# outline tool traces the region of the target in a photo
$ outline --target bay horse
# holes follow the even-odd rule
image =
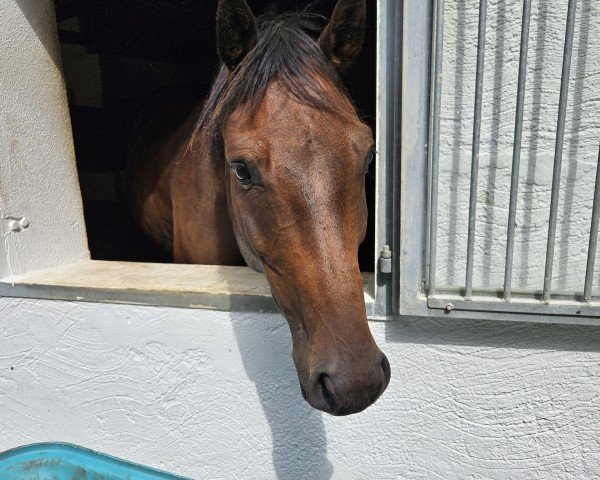
[[[145,234],[172,251],[175,263],[235,265],[245,264],[265,274],[277,305],[289,323],[293,341],[292,354],[304,398],[315,408],[337,416],[361,412],[381,395],[390,381],[389,361],[376,345],[368,326],[357,250],[366,233],[367,213],[364,176],[375,152],[372,131],[359,117],[341,82],[338,72],[354,60],[362,48],[366,19],[366,0],[338,0],[330,20],[316,41],[307,32],[314,22],[311,16],[289,14],[258,21],[244,0],[219,0],[217,10],[217,46],[222,65],[206,101],[183,112],[169,108],[153,118],[133,142],[130,154],[130,197],[132,211]]]

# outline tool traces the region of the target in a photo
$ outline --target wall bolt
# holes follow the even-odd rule
[[[26,217],[6,217],[3,219],[7,222],[6,224],[9,230],[10,231],[15,233],[20,232],[26,229],[30,226],[30,220]]]
[[[21,229],[26,229],[30,226],[30,222],[28,218],[26,217],[24,217],[20,219],[18,223]]]
[[[454,308],[452,304],[450,303],[448,303],[445,307],[445,313],[451,313]]]

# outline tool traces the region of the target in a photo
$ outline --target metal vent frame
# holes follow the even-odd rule
[[[396,269],[389,279],[377,273],[376,304],[389,316],[390,310],[381,307],[391,302],[394,315],[403,316],[461,318],[600,325],[600,298],[591,296],[600,212],[600,167],[597,171],[585,284],[583,292],[560,292],[552,290],[552,275],[568,85],[572,52],[576,0],[570,0],[565,32],[565,41],[555,153],[544,283],[538,292],[517,292],[512,289],[512,269],[519,170],[531,4],[531,0],[523,0],[523,9],[517,104],[515,119],[513,156],[504,285],[500,291],[478,291],[473,289],[473,262],[478,162],[479,133],[480,129],[487,0],[480,0],[477,66],[475,95],[467,263],[464,288],[459,291],[447,291],[436,286],[436,257],[438,172],[440,124],[441,81],[443,57],[444,0],[429,0],[420,2],[380,2],[383,8],[394,9],[394,41],[380,41],[379,53],[380,57],[379,82],[392,94],[379,99],[380,119],[387,122],[378,133],[380,151],[378,179],[378,245],[392,244]],[[391,201],[396,208],[382,207],[380,201]],[[379,34],[392,33],[389,26]]]

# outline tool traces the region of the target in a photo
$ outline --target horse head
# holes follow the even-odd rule
[[[244,0],[219,0],[217,19],[218,51],[223,64],[220,80],[222,88],[215,105],[215,117],[221,118],[218,135],[230,214],[240,251],[250,266],[265,273],[278,306],[289,323],[293,340],[293,357],[305,399],[315,408],[336,415],[356,413],[370,405],[383,393],[390,379],[389,362],[374,341],[368,325],[357,251],[366,234],[367,212],[364,176],[375,152],[372,131],[360,118],[339,80],[338,71],[346,67],[358,54],[363,42],[366,12],[365,0],[339,0],[330,21],[316,40],[304,31],[308,20],[301,16],[284,16],[261,22],[257,20]]]

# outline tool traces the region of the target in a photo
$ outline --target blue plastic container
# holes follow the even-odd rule
[[[169,474],[146,467],[134,464],[73,445],[60,443],[44,443],[31,445],[10,450],[0,453],[0,480],[189,480],[182,477]]]

